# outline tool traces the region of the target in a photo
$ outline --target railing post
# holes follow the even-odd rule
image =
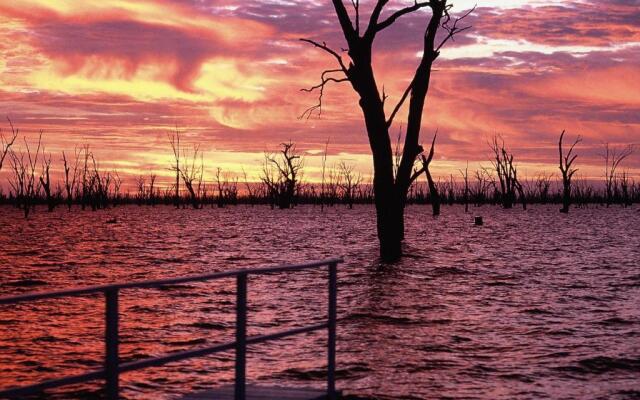
[[[119,348],[118,321],[119,317],[118,304],[118,288],[114,289],[108,289],[105,291],[106,303],[106,310],[105,343],[106,347],[105,349],[106,395],[108,400],[117,400],[119,396],[119,354],[118,346]]]
[[[235,388],[234,395],[235,400],[245,400],[246,392],[246,336],[247,314],[247,273],[241,273],[237,275],[236,302],[236,334],[235,351],[236,355],[235,366]]]
[[[327,397],[331,400],[335,399],[335,379],[336,357],[336,329],[337,307],[337,263],[331,263],[329,266],[329,283],[328,316],[328,348],[327,383]]]

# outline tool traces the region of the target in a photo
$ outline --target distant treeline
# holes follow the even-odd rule
[[[23,149],[17,150],[15,144],[19,134],[10,122],[12,134],[6,137],[0,132],[0,171],[4,166],[9,172],[9,189],[6,193],[0,187],[0,204],[9,204],[21,209],[26,217],[38,206],[44,206],[50,211],[60,207],[96,210],[128,204],[149,205],[172,205],[178,208],[190,207],[195,209],[242,204],[263,205],[284,209],[307,203],[329,208],[338,205],[373,204],[373,181],[366,182],[354,166],[344,162],[327,167],[327,148],[323,154],[321,183],[310,183],[303,180],[304,159],[292,142],[282,143],[278,152],[265,153],[259,180],[250,181],[244,171],[241,177],[216,168],[214,181],[207,182],[203,179],[205,167],[202,154],[197,146],[188,149],[181,145],[179,132],[170,135],[168,141],[174,156],[171,167],[175,174],[174,183],[159,185],[156,174],[140,175],[127,186],[135,189],[123,191],[123,181],[117,171],[103,170],[88,145],[76,148],[72,154],[60,153],[61,178],[54,183],[51,178],[52,155],[44,151],[40,137],[35,146],[30,146],[25,139]],[[580,141],[579,136],[565,155],[562,147],[563,133],[560,138],[559,147],[561,177],[544,173],[528,179],[518,178],[514,157],[506,148],[502,139],[495,136],[490,146],[495,156],[491,167],[469,172],[468,168],[446,178],[433,179],[429,170],[435,148],[435,136],[429,154],[421,157],[421,165],[416,165],[407,200],[409,204],[431,204],[435,215],[439,214],[441,204],[462,204],[466,207],[497,203],[507,209],[519,204],[526,208],[527,204],[562,204],[566,213],[570,203],[580,207],[593,204],[629,206],[640,201],[640,185],[625,171],[619,172],[622,161],[632,154],[634,148],[617,149],[604,145],[604,180],[600,182],[574,178],[574,148]],[[426,182],[417,180],[422,174],[426,175]]]
[[[223,193],[218,195],[215,183],[202,184],[201,190],[197,197],[197,208],[212,207],[222,207],[241,204],[256,205],[266,205],[272,208],[290,208],[303,204],[307,204],[330,207],[340,205],[351,207],[360,204],[373,204],[373,192],[371,183],[362,183],[352,186],[350,192],[342,185],[329,181],[324,184],[324,193],[321,184],[300,182],[296,187],[294,195],[287,207],[282,207],[277,194],[269,193],[269,188],[258,182],[241,182],[235,179],[223,181]],[[103,189],[88,187],[86,191],[80,188],[70,198],[59,183],[49,198],[41,187],[32,198],[16,196],[12,190],[7,193],[0,190],[0,204],[11,205],[22,209],[29,204],[32,210],[37,205],[53,209],[63,207],[96,210],[124,205],[176,205],[181,208],[193,207],[192,195],[183,192],[176,199],[173,186],[162,188],[153,188],[153,175],[148,177],[138,191],[118,191],[116,183],[105,183]],[[604,188],[593,182],[577,179],[573,184],[572,199],[574,206],[601,205],[616,205],[629,206],[640,202],[640,182],[619,180],[614,184],[612,197],[608,197]],[[436,183],[440,192],[438,202],[444,205],[465,204],[478,207],[484,205],[503,205],[503,197],[492,181],[480,177],[471,182],[466,195],[464,182],[440,180]],[[516,197],[516,203],[525,207],[529,204],[561,204],[563,199],[561,182],[556,178],[545,175],[523,181],[524,195]],[[408,204],[434,204],[427,183],[417,182],[412,185],[408,198]]]

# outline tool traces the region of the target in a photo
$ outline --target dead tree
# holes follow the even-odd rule
[[[181,175],[180,170],[180,158],[181,154],[180,139],[180,134],[176,125],[175,133],[169,136],[169,141],[173,152],[175,164],[169,169],[175,171],[175,187],[174,204],[176,208],[180,208],[180,179]]]
[[[43,147],[42,152],[42,170],[39,178],[40,184],[44,192],[47,204],[48,212],[52,212],[55,208],[55,200],[51,188],[50,170],[51,164],[51,155],[46,157]]]
[[[327,176],[324,187],[326,205],[333,207],[338,200],[339,196],[339,187],[341,183],[341,176],[339,172],[338,167],[334,164],[328,171]]]
[[[327,157],[328,153],[328,149],[329,139],[327,139],[327,140],[322,158],[322,163],[321,184],[320,199],[321,207],[321,211],[325,210],[324,209],[325,201],[325,188],[326,166]]]
[[[36,152],[32,154],[26,138],[24,140],[26,152],[16,153],[12,147],[9,151],[10,163],[14,174],[10,184],[15,194],[16,203],[17,207],[23,210],[25,218],[27,218],[35,205],[35,200],[40,189],[38,179],[36,179],[36,170],[41,147],[42,135],[42,130],[39,136]]]
[[[218,192],[217,199],[217,207],[219,208],[223,208],[225,203],[224,196],[225,185],[221,178],[222,171],[220,167],[219,166],[216,170],[216,180]]]
[[[243,179],[244,183],[247,194],[247,198],[249,203],[253,205],[255,201],[256,193],[256,191],[249,181],[248,178],[246,171],[242,167]]]
[[[562,208],[560,210],[561,213],[568,213],[571,202],[571,183],[573,176],[578,170],[573,168],[573,164],[577,157],[577,154],[573,154],[574,148],[581,140],[580,136],[578,136],[569,149],[565,156],[562,146],[565,130],[563,130],[560,136],[559,143],[559,168],[562,174],[563,192]]]
[[[518,181],[516,168],[514,164],[514,157],[505,147],[504,140],[498,136],[494,136],[492,140],[489,144],[494,154],[494,158],[492,163],[499,181],[499,187],[496,186],[503,208],[508,209],[512,208],[516,198],[516,191],[522,193],[522,187]]]
[[[362,180],[361,174],[355,171],[355,165],[347,165],[344,161],[339,164],[339,169],[341,177],[340,181],[337,185],[341,188],[343,202],[351,209],[353,208],[354,199]]]
[[[118,205],[120,201],[121,195],[120,193],[122,184],[122,180],[117,171],[114,170],[112,175],[113,177],[113,186],[114,184],[112,203],[114,207]]]
[[[233,205],[237,205],[238,199],[238,177],[231,177],[229,172],[225,172],[223,176],[224,189],[224,193],[225,203]]]
[[[463,200],[465,208],[465,213],[469,212],[468,211],[469,195],[470,191],[469,188],[468,167],[468,160],[467,163],[466,167],[464,171],[460,170],[463,179],[464,185]]]
[[[191,163],[183,163],[179,170],[180,175],[185,186],[188,192],[191,204],[194,209],[200,209],[200,204],[199,197],[202,187],[204,167],[203,159],[198,146],[194,146],[191,159]],[[197,164],[199,154],[200,156],[200,165]]]
[[[634,149],[632,145],[629,145],[623,149],[619,149],[614,147],[610,147],[609,143],[605,143],[603,157],[605,161],[605,179],[606,201],[607,207],[612,204],[614,197],[614,187],[616,183],[617,171],[620,164],[633,153]]]
[[[359,97],[359,105],[362,111],[373,158],[374,170],[374,189],[377,218],[377,228],[381,258],[386,261],[396,261],[402,254],[401,244],[404,237],[404,212],[409,188],[417,176],[413,173],[414,163],[423,150],[419,138],[422,122],[423,111],[430,83],[432,66],[439,55],[442,48],[454,35],[467,29],[458,26],[459,21],[470,14],[471,10],[459,18],[453,18],[450,14],[451,6],[447,0],[416,1],[411,5],[385,13],[389,0],[375,0],[366,28],[360,29],[360,0],[353,0],[354,16],[353,21],[342,0],[332,0],[335,11],[347,45],[348,61],[338,52],[329,47],[326,43],[307,39],[302,40],[329,54],[337,63],[336,68],[324,70],[321,75],[321,82],[306,91],[318,91],[319,102],[305,111],[302,116],[310,117],[314,113],[321,114],[324,89],[328,83],[349,82]],[[431,16],[424,21],[424,34],[421,38],[422,44],[422,54],[413,77],[396,104],[387,115],[385,103],[389,96],[383,90],[381,94],[372,64],[374,42],[378,34],[392,25],[403,16],[416,12],[423,8],[431,8]],[[407,99],[409,99],[405,136],[401,161],[396,173],[394,173],[393,153],[389,133],[394,120]],[[445,35],[437,35],[441,27]]]
[[[71,211],[73,200],[74,193],[76,188],[79,170],[80,152],[76,149],[74,153],[75,154],[75,158],[72,165],[70,165],[70,161],[68,160],[64,151],[62,153],[62,157],[64,172],[64,186],[66,193],[66,197],[67,207],[69,211]]]
[[[272,184],[277,204],[280,209],[287,209],[292,207],[295,203],[295,198],[299,185],[299,180],[303,165],[303,159],[296,151],[295,145],[291,142],[281,144],[282,148],[278,153],[265,155],[265,162],[271,165],[277,173],[277,178]]]
[[[487,202],[488,198],[488,192],[490,188],[495,186],[495,181],[492,175],[487,168],[481,167],[481,169],[475,171],[474,175],[475,179],[475,183],[472,189],[472,196],[474,200],[474,204],[478,207]]]
[[[628,207],[632,205],[632,200],[630,194],[632,192],[633,184],[629,176],[628,171],[624,171],[620,174],[619,179],[620,192],[621,197],[620,199],[621,203],[624,207]]]
[[[91,178],[94,183],[92,188],[94,188],[91,203],[93,210],[100,209],[104,209],[108,208],[108,204],[111,187],[112,176],[110,172],[103,173],[99,168],[99,164],[93,154],[91,154],[92,165],[93,169],[91,172]]]
[[[441,201],[440,196],[437,185],[434,181],[429,167],[433,159],[437,134],[437,131],[433,138],[430,150],[428,156],[421,154],[422,170],[417,171],[414,175],[424,172],[426,175],[429,188],[430,196],[430,201],[432,205],[432,213],[434,217],[440,215]]]
[[[277,175],[275,169],[269,161],[268,153],[264,155],[265,158],[263,163],[261,179],[264,189],[263,191],[268,203],[273,210],[277,202],[278,184]]]
[[[1,172],[6,157],[9,153],[10,148],[15,142],[18,136],[18,130],[14,128],[14,127],[10,119],[7,117],[11,130],[11,135],[6,139],[0,127],[0,170]]]
[[[92,155],[89,149],[89,145],[84,145],[82,150],[83,152],[83,163],[81,171],[82,178],[81,181],[81,209],[85,210],[87,204],[90,200],[93,195],[95,184],[95,180],[92,176],[89,169],[89,160],[92,156]]]
[[[135,186],[137,190],[136,197],[137,202],[140,207],[143,203],[145,203],[147,197],[146,192],[147,194],[146,187],[146,179],[143,175],[139,175],[139,176],[135,178]]]
[[[549,200],[549,196],[552,182],[553,175],[542,172],[537,175],[535,181],[535,192],[539,200],[542,204],[546,204]]]
[[[25,200],[26,187],[27,173],[27,169],[24,158],[24,153],[17,154],[12,148],[9,153],[9,158],[11,169],[14,175],[8,180],[12,190],[13,196],[15,200],[15,205],[18,209],[22,209],[24,204],[27,204]],[[28,217],[28,210],[25,210],[25,218]]]
[[[157,179],[157,175],[155,173],[151,173],[149,177],[148,199],[148,202],[153,206],[157,205],[156,204],[156,190],[155,184]]]

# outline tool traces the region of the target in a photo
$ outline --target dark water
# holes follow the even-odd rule
[[[560,216],[556,206],[507,211],[486,206],[471,212],[485,216],[485,227],[475,227],[460,207],[444,208],[442,217],[433,220],[428,207],[410,207],[407,213],[407,257],[394,266],[377,263],[373,208],[364,206],[349,210],[339,207],[321,213],[318,208],[304,207],[283,211],[241,206],[227,209],[183,210],[128,207],[93,213],[37,213],[26,223],[13,208],[0,208],[0,295],[119,281],[174,276],[258,265],[311,260],[338,255],[346,259],[339,272],[338,386],[350,394],[382,398],[526,399],[640,399],[640,213],[638,209],[584,209]],[[27,383],[101,367],[103,299],[87,297],[68,301],[44,301],[29,305],[0,306],[0,387]],[[125,361],[232,340],[234,313],[234,280],[171,287],[160,290],[129,290],[121,293],[122,357]],[[320,321],[326,314],[326,271],[254,278],[249,282],[249,334],[263,333]],[[248,375],[253,382],[323,387],[325,333],[318,333],[251,347]],[[232,352],[122,375],[123,394],[130,399],[174,398],[178,394],[232,381]],[[97,397],[98,384],[70,388],[62,397]],[[105,223],[115,215],[117,224]]]

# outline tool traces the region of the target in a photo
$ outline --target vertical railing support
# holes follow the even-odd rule
[[[337,308],[337,264],[332,262],[329,266],[329,285],[328,308],[328,348],[327,379],[327,397],[331,400],[335,399],[335,379],[336,357],[336,330]]]
[[[105,291],[106,303],[106,310],[105,315],[106,319],[105,334],[105,371],[106,395],[108,400],[117,400],[119,396],[119,349],[118,351],[119,343],[118,324],[119,320],[118,301],[118,288],[114,289],[108,289]]]
[[[236,334],[235,351],[236,355],[235,366],[235,386],[234,395],[235,400],[245,400],[246,394],[246,336],[247,314],[247,273],[241,273],[237,275],[236,302]]]

